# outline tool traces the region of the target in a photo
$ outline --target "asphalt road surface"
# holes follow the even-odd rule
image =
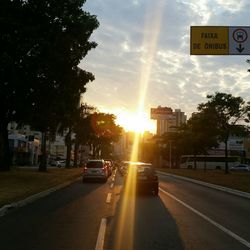
[[[214,249],[223,250],[250,249],[250,200],[170,177],[159,175],[160,183],[160,191],[158,197],[146,194],[133,194],[133,191],[126,190],[123,185],[123,177],[117,172],[110,177],[107,183],[83,183],[79,181],[19,209],[15,209],[6,215],[0,218],[0,250],[7,250],[65,250],[148,250],[173,249],[210,250]]]

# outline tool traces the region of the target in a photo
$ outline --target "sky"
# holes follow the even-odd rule
[[[190,26],[248,26],[250,22],[250,0],[114,0],[87,0],[83,8],[92,15],[96,15],[100,25],[93,33],[90,40],[97,42],[98,46],[89,52],[79,66],[95,75],[95,80],[87,85],[87,90],[83,97],[83,101],[98,108],[101,112],[114,113],[117,117],[117,122],[127,130],[148,130],[155,133],[155,121],[150,120],[150,108],[155,108],[159,106],[180,109],[186,113],[188,117],[197,110],[198,103],[206,102],[206,94],[213,94],[217,91],[243,97],[245,101],[250,101],[250,75],[247,71],[250,65],[245,62],[250,56],[237,55],[217,56],[200,56],[190,55]]]

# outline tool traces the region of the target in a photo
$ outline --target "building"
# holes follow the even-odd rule
[[[41,132],[37,131],[32,131],[30,130],[30,126],[26,125],[20,127],[19,128],[17,123],[15,122],[10,122],[8,125],[8,133],[9,145],[11,156],[11,160],[13,165],[34,165],[38,164],[39,158],[40,153],[41,155]]]
[[[172,132],[176,130],[176,128],[180,126],[181,124],[186,123],[187,117],[184,112],[181,111],[181,109],[175,109],[175,111],[171,110],[173,109],[169,107],[163,107],[159,106],[156,108],[151,108],[151,119],[156,120],[157,122],[157,135],[161,135],[167,132]]]
[[[115,159],[126,160],[130,160],[133,150],[134,143],[136,135],[136,133],[134,132],[128,131],[130,132],[123,131],[118,141],[114,143],[113,142],[114,156]],[[138,142],[138,156],[137,154],[138,160],[142,161],[144,157],[143,147],[145,147],[145,144],[149,144],[151,142],[154,135],[151,133],[147,131],[143,132],[145,133],[139,135]]]

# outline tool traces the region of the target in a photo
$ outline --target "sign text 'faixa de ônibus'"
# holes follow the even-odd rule
[[[191,26],[190,33],[190,54],[193,55],[250,55],[250,26]]]

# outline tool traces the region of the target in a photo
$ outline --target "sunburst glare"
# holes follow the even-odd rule
[[[146,18],[144,30],[144,38],[143,47],[146,49],[141,59],[142,63],[140,73],[140,77],[139,81],[140,87],[140,91],[138,99],[138,103],[137,112],[138,116],[144,112],[145,101],[149,80],[150,82],[151,73],[158,39],[161,25],[162,16],[165,2],[163,0],[154,2],[155,9],[153,11],[150,4],[146,13]],[[121,212],[119,220],[119,225],[116,239],[115,244],[115,249],[118,250],[124,249],[129,250],[135,249],[133,248],[134,236],[134,227],[136,203],[135,197],[136,193],[136,170],[131,163],[131,165],[128,169],[128,172],[126,177],[126,181],[123,195]],[[133,161],[138,161],[139,144],[139,140],[140,134],[135,132],[133,145],[130,160]]]

